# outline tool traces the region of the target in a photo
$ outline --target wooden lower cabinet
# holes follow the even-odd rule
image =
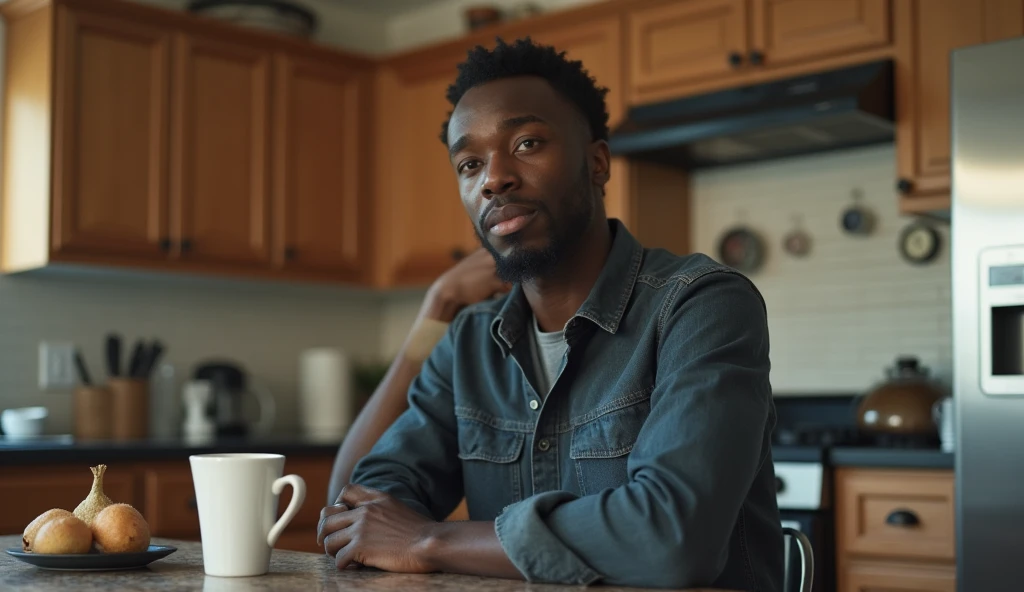
[[[850,562],[840,575],[839,591],[844,592],[956,592],[955,567],[942,565],[928,566],[882,562]]]
[[[0,514],[0,534],[21,534],[29,523],[39,515],[51,509],[57,508],[74,511],[78,504],[88,496],[94,479],[87,464],[71,466],[60,465],[5,468],[0,474],[0,506],[3,510]],[[138,507],[137,476],[134,471],[123,467],[109,467],[104,477],[104,491],[113,501],[132,504]]]
[[[956,592],[954,475],[952,470],[841,468],[835,470],[837,592]]]
[[[200,526],[190,468],[187,459],[148,463],[111,463],[105,475],[104,491],[114,502],[131,504],[142,512],[154,537],[200,541]],[[73,511],[79,502],[88,495],[92,481],[88,462],[72,465],[45,465],[4,469],[0,483],[0,503],[5,509],[0,515],[0,534],[20,534],[35,517],[51,508],[61,508]],[[314,552],[322,551],[316,544],[316,529],[320,513],[326,502],[327,490],[333,463],[333,456],[288,457],[284,474],[299,474],[307,484],[306,498],[300,510],[281,536],[275,549]],[[283,514],[291,498],[290,486],[280,495],[277,515]]]

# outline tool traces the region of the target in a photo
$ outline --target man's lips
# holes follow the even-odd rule
[[[504,236],[518,231],[531,221],[536,216],[536,210],[524,206],[510,204],[493,209],[486,217],[484,223],[484,227],[494,234],[500,236]]]

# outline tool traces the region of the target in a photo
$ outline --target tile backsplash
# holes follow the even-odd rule
[[[334,346],[357,358],[375,355],[379,348],[380,308],[377,297],[361,291],[315,286],[293,286],[254,282],[116,272],[45,272],[0,277],[0,408],[43,405],[51,410],[46,429],[50,433],[68,433],[72,425],[71,395],[67,392],[41,392],[38,388],[38,343],[44,340],[75,342],[81,349],[94,382],[104,377],[103,340],[108,331],[120,332],[128,348],[137,337],[159,338],[168,348],[163,360],[173,364],[179,375],[190,372],[196,362],[214,357],[231,359],[243,365],[274,394],[277,405],[276,431],[290,431],[296,427],[299,353],[308,347]]]
[[[903,261],[898,250],[898,236],[912,218],[899,216],[895,192],[895,156],[893,147],[889,145],[697,172],[693,179],[693,247],[714,256],[720,234],[740,220],[761,235],[768,248],[763,269],[749,275],[766,299],[769,316],[773,386],[776,393],[860,392],[884,377],[884,371],[898,355],[916,355],[933,374],[948,383],[952,365],[950,271],[948,226],[937,224],[942,242],[937,258],[920,267]],[[851,236],[841,231],[840,214],[854,202],[851,192],[860,191],[860,203],[875,214],[875,231],[867,236]],[[810,254],[798,259],[782,249],[782,238],[795,226],[795,217],[812,239]]]

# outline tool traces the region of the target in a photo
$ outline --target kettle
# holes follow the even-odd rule
[[[860,429],[874,433],[917,436],[935,436],[937,432],[932,410],[934,405],[945,396],[943,389],[928,377],[928,370],[920,365],[918,359],[912,356],[902,356],[897,358],[894,366],[886,370],[887,380],[877,385],[865,396],[858,406],[857,418]]]
[[[268,434],[273,424],[276,407],[274,399],[268,390],[250,377],[242,366],[228,361],[210,361],[197,366],[193,373],[193,381],[208,381],[212,392],[208,412],[213,422],[217,436],[240,437],[249,435],[250,429],[257,434],[263,435]],[[247,399],[255,400],[258,411],[258,420],[254,422],[247,418],[245,411]]]

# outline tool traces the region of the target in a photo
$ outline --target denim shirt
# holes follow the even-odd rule
[[[556,381],[546,397],[537,391],[529,341],[531,311],[520,285],[501,298],[467,307],[457,316],[409,389],[409,406],[356,468],[351,481],[390,493],[423,514],[442,521],[465,496],[471,520],[494,520],[499,542],[513,564],[530,582],[668,587],[712,587],[769,592],[782,590],[783,544],[769,439],[776,420],[769,381],[769,342],[764,300],[743,275],[700,254],[679,257],[662,250],[643,248],[618,220],[609,220],[614,239],[605,266],[587,299],[565,326],[567,349]]]

